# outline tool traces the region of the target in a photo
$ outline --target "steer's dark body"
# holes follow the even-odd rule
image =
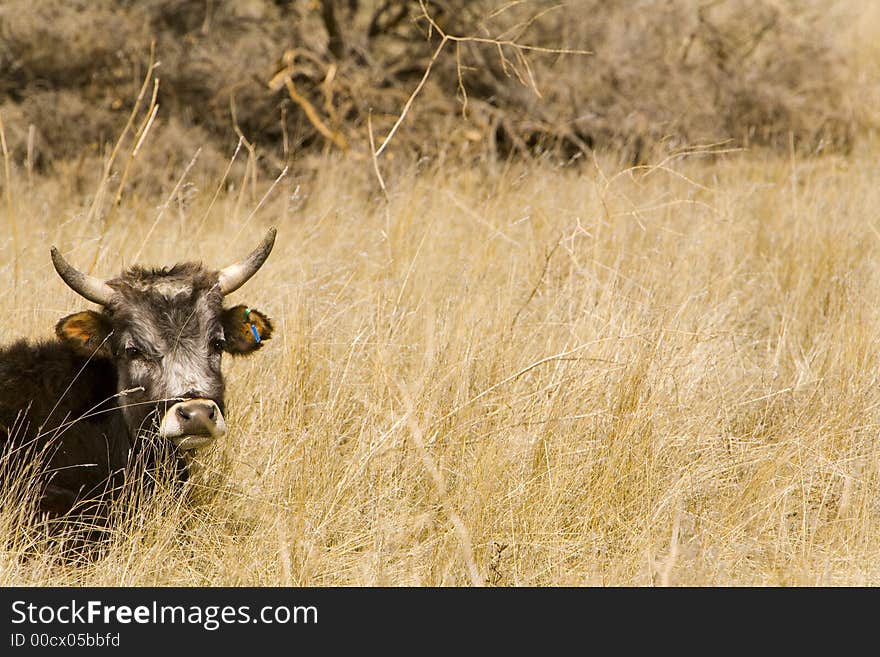
[[[0,350],[0,478],[7,480],[33,466],[39,477],[40,511],[55,517],[78,511],[92,514],[115,495],[131,474],[140,477],[167,463],[180,478],[186,478],[185,453],[225,434],[224,383],[220,367],[222,352],[240,355],[254,353],[273,332],[268,317],[240,306],[223,309],[224,295],[242,285],[266,259],[274,241],[274,229],[249,259],[218,272],[192,262],[161,269],[131,268],[118,277],[105,282],[77,272],[53,250],[56,269],[71,288],[102,306],[100,312],[85,311],[63,318],[56,327],[56,340],[33,343],[18,341]]]
[[[35,344],[19,341],[0,351],[0,453],[7,462],[2,470],[8,477],[39,458],[46,469],[40,508],[54,516],[69,512],[78,499],[94,499],[107,488],[116,489],[121,483],[132,443],[121,413],[116,404],[116,372],[111,360],[103,358],[88,358],[60,340]]]

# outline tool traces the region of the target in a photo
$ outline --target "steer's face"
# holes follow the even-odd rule
[[[221,360],[224,353],[244,355],[256,352],[272,334],[271,321],[260,312],[240,305],[224,309],[224,271],[210,271],[197,264],[187,263],[164,269],[131,268],[118,277],[102,283],[100,302],[103,306],[102,312],[86,311],[65,317],[56,326],[57,335],[83,352],[113,360],[117,374],[118,402],[132,438],[149,432],[169,441],[180,450],[191,450],[202,446],[226,433],[223,377],[221,371]]]
[[[110,285],[119,291],[119,301],[107,307],[112,330],[111,347],[117,366],[119,390],[133,390],[121,402],[128,426],[132,429],[143,427],[145,419],[152,419],[151,428],[160,429],[164,436],[175,441],[187,441],[195,447],[225,432],[224,409],[224,385],[220,367],[221,356],[226,346],[222,301],[216,283],[205,285],[200,272],[172,271],[168,272],[132,272]]]

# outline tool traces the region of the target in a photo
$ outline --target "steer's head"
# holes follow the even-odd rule
[[[132,438],[152,430],[184,452],[204,445],[227,432],[224,414],[224,385],[221,369],[221,354],[245,355],[257,351],[273,332],[268,317],[243,305],[223,308],[224,296],[241,287],[263,264],[273,247],[276,231],[272,228],[258,247],[244,260],[215,272],[192,262],[154,270],[133,266],[117,277],[106,281],[83,273],[70,266],[53,246],[51,254],[55,268],[65,283],[80,295],[102,307],[101,312],[83,311],[64,318],[56,325],[57,336],[84,353],[113,360],[116,369],[118,390],[127,392],[118,400]]]

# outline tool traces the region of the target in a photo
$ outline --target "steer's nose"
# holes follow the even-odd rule
[[[214,402],[201,400],[195,400],[176,405],[175,411],[181,422],[181,426],[188,427],[208,427],[215,423],[215,419],[218,408]],[[201,433],[197,430],[184,432],[194,434]]]
[[[168,409],[160,425],[160,435],[171,440],[178,448],[186,450],[201,447],[216,438],[223,436],[226,432],[226,426],[222,413],[214,401],[206,399],[189,399],[175,404]]]

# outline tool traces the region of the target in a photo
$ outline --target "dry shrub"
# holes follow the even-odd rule
[[[0,6],[0,23],[2,27],[2,49],[4,57],[3,93],[15,98],[35,87],[78,87],[87,98],[107,85],[125,78],[119,66],[125,62],[124,54],[132,40],[138,40],[136,24],[112,2],[48,2],[36,3],[13,0]]]
[[[624,149],[632,161],[641,161],[659,146],[665,149],[729,140],[738,145],[795,146],[804,152],[847,151],[866,121],[851,93],[853,76],[834,36],[853,17],[819,0],[689,0],[673,3],[662,0],[573,0],[561,5],[546,0],[503,4],[495,0],[367,1],[363,0],[204,2],[175,0],[71,2],[51,0],[36,7],[14,0],[0,8],[0,105],[18,161],[24,157],[29,126],[33,125],[42,162],[82,156],[84,147],[95,152],[112,142],[133,103],[146,70],[151,40],[159,61],[161,118],[174,117],[184,129],[196,128],[220,153],[230,153],[239,135],[260,146],[263,161],[277,168],[301,154],[339,149],[368,153],[368,117],[380,142],[429,68],[430,74],[392,144],[400,152],[478,157],[553,151],[569,157],[596,148]],[[466,40],[450,40],[432,63],[443,33]]]
[[[643,159],[643,149],[655,147],[676,148],[729,140],[739,146],[765,145],[788,148],[792,141],[802,152],[847,151],[866,120],[854,103],[852,72],[837,47],[835,34],[852,16],[830,13],[828,3],[755,0],[696,0],[672,3],[661,0],[623,1],[577,0],[558,7],[550,3],[525,3],[498,15],[489,27],[478,22],[446,28],[463,35],[487,32],[523,43],[549,48],[591,51],[591,56],[526,52],[531,69],[518,63],[516,48],[471,42],[463,44],[461,54],[438,65],[438,76],[449,97],[455,88],[467,91],[474,126],[488,136],[496,150],[534,151],[564,144],[570,153],[597,147],[629,150],[635,163]],[[490,3],[482,3],[481,16],[490,15]],[[530,22],[528,17],[541,12],[540,18]]]
[[[578,81],[568,89],[553,89],[548,106],[561,106],[566,95],[575,132],[597,143],[670,140],[678,146],[732,139],[737,146],[764,145],[788,147],[790,138],[805,151],[848,150],[861,121],[852,106],[851,79],[842,55],[835,50],[834,31],[840,19],[828,15],[828,3],[751,0],[671,3],[651,0],[638,3],[588,3],[592,14],[608,13],[593,29],[578,25],[584,44],[596,52],[595,64],[578,68]]]
[[[38,161],[75,158],[88,154],[98,154],[104,144],[113,141],[119,130],[119,124],[125,118],[120,113],[90,102],[74,89],[58,89],[36,90],[15,107],[10,116],[26,120],[8,121],[17,128],[17,134],[24,135],[30,123],[37,127],[35,146]],[[12,140],[19,154],[24,152],[26,144],[22,138]]]

